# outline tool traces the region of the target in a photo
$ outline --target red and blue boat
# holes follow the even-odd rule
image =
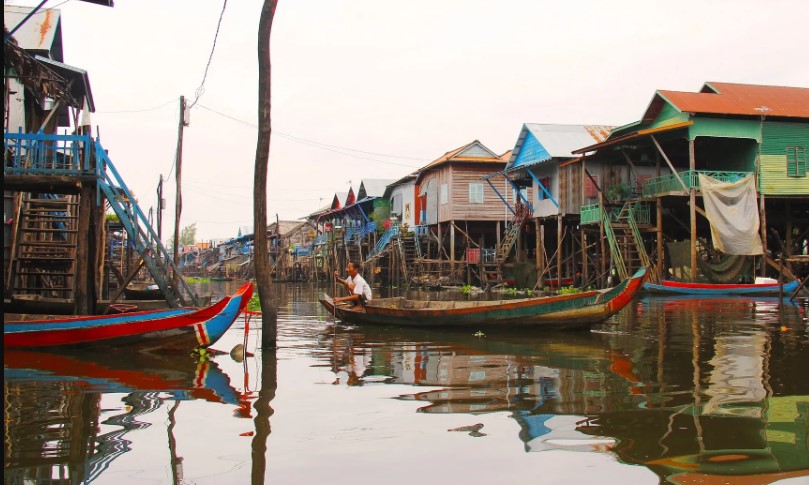
[[[707,296],[730,295],[753,296],[777,296],[782,293],[788,296],[799,287],[799,281],[793,281],[786,283],[772,282],[748,284],[725,284],[703,283],[691,283],[671,281],[665,281],[661,284],[645,283],[644,290],[655,294],[678,295],[702,295]]]
[[[217,341],[230,327],[246,307],[253,293],[253,283],[247,283],[231,296],[226,297],[215,304],[201,309],[187,308],[146,311],[97,316],[50,316],[30,320],[4,321],[4,348],[66,348],[70,349],[103,347],[108,349],[135,348],[142,350],[156,349],[188,351],[208,347]]]

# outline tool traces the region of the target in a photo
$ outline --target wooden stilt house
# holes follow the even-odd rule
[[[500,197],[513,216],[509,230],[497,252],[497,263],[503,266],[509,259],[524,262],[529,260],[536,271],[529,286],[567,286],[576,283],[583,285],[588,283],[586,272],[583,280],[575,281],[575,276],[582,274],[581,258],[597,256],[578,230],[583,191],[592,181],[582,171],[579,157],[572,155],[572,151],[583,144],[601,141],[609,134],[610,127],[599,125],[565,125],[525,123],[522,128],[505,169],[486,176],[486,181],[503,180],[512,188],[513,198]]]
[[[806,253],[809,225],[809,181],[806,168],[806,148],[809,143],[809,89],[804,88],[709,82],[697,92],[657,91],[639,121],[613,130],[606,141],[577,149],[574,153],[586,156],[583,165],[587,171],[594,163],[606,168],[618,163],[626,165],[625,179],[631,183],[625,190],[611,191],[605,180],[595,203],[582,208],[582,222],[598,227],[609,247],[613,267],[624,277],[632,270],[634,254],[647,253],[654,264],[656,278],[714,282],[751,282],[754,274],[779,273],[777,258],[791,259]],[[713,181],[739,183],[751,176],[759,209],[751,217],[760,234],[761,250],[731,255],[717,250],[703,202],[701,176],[708,176]],[[792,276],[788,264],[784,274]]]

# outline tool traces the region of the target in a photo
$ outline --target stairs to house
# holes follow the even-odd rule
[[[98,186],[126,231],[128,242],[146,267],[170,306],[177,307],[190,305],[200,306],[196,296],[182,277],[173,260],[173,256],[168,253],[133,196],[100,143],[95,141],[95,152],[98,166],[103,166],[107,168],[99,173]]]
[[[626,201],[619,211],[611,213],[605,209],[602,213],[605,232],[610,246],[610,251],[613,264],[621,281],[627,279],[638,269],[644,266],[651,267],[651,262],[640,232],[641,227],[649,227],[649,211],[648,206],[639,201]],[[656,274],[652,270],[649,274]]]
[[[497,249],[496,259],[498,264],[502,264],[506,260],[519,236],[523,224],[531,214],[531,209],[527,206],[523,204],[517,204],[515,213],[506,229],[504,237]]]
[[[74,280],[76,272],[77,240],[79,215],[77,198],[73,196],[60,197],[52,194],[38,194],[34,197],[26,197],[22,199],[17,230],[17,244],[13,251],[11,264],[13,269],[9,286],[13,295],[37,295],[50,298],[69,299],[74,298]]]

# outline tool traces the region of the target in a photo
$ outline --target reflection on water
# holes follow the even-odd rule
[[[257,321],[250,322],[251,354],[240,364],[224,354],[202,363],[185,356],[70,355],[7,351],[4,359],[6,436],[4,482],[10,483],[79,483],[111,481],[137,484],[144,474],[159,483],[309,483],[327,479],[334,483],[353,483],[351,476],[317,471],[348,456],[381,458],[404,453],[433,477],[450,467],[456,482],[479,483],[492,461],[513,463],[512,477],[535,478],[538,459],[546,472],[572,476],[559,452],[579,456],[609,455],[617,459],[616,467],[639,466],[658,477],[636,483],[726,483],[730,477],[745,477],[752,483],[768,483],[788,477],[809,477],[809,334],[806,304],[784,305],[773,299],[715,298],[707,299],[643,298],[592,332],[497,331],[475,336],[475,328],[462,331],[343,326],[319,307],[314,285],[274,285],[278,303],[280,349],[265,355],[257,348]],[[434,460],[444,440],[457,436],[488,444],[447,451],[442,460]],[[599,465],[584,476],[606,483],[629,483],[624,469],[610,482],[611,465]],[[369,468],[360,482],[405,483],[381,467],[377,477]],[[244,341],[244,320],[238,321],[219,349]],[[362,434],[377,413],[383,414],[388,433]],[[209,286],[214,301],[232,291],[239,282]],[[413,449],[408,439],[414,428],[433,444]],[[217,444],[199,460],[189,440]],[[147,447],[161,460],[128,462],[127,456],[140,456]],[[513,430],[503,433],[503,422],[491,418],[505,416]],[[322,424],[321,416],[340,422],[337,428]],[[342,445],[312,447],[322,434],[326,444]],[[515,452],[533,460],[509,461]],[[448,438],[434,434],[436,423]],[[379,444],[369,449],[362,443],[369,440]],[[341,412],[340,402],[355,411]]]

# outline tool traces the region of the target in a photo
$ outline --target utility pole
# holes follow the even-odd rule
[[[157,195],[158,199],[157,204],[157,209],[156,220],[158,240],[162,241],[162,212],[164,208],[163,189],[163,183],[164,179],[161,173],[157,191]]]
[[[182,153],[184,127],[189,125],[186,116],[186,107],[185,96],[180,96],[180,121],[178,129],[178,141],[176,155],[176,162],[175,166],[176,182],[175,217],[174,243],[173,246],[173,259],[175,268],[179,268],[180,219],[182,208],[181,183]],[[177,284],[179,275],[175,273],[173,276],[174,283],[174,287],[178,288]]]

